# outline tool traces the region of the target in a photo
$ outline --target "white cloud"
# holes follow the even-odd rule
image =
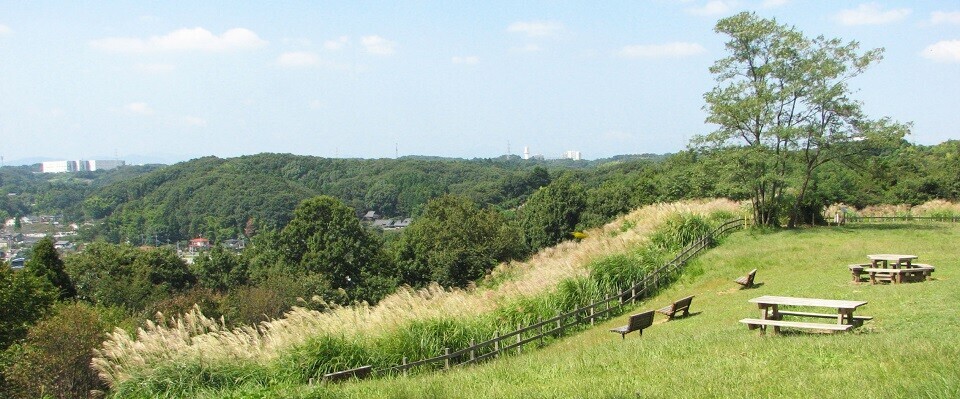
[[[874,3],[860,4],[856,9],[851,9],[843,10],[836,14],[834,18],[843,25],[851,26],[856,25],[878,25],[896,22],[903,19],[913,11],[908,8],[901,8],[884,11],[881,5]]]
[[[144,73],[157,74],[169,73],[175,70],[177,66],[170,64],[147,64],[141,63],[136,65],[137,70]]]
[[[147,103],[141,102],[135,102],[127,104],[123,107],[126,111],[134,114],[143,115],[152,115],[155,111],[146,104]]]
[[[291,68],[304,67],[311,67],[320,65],[320,59],[317,54],[310,52],[288,52],[280,55],[276,62],[278,66]]]
[[[365,36],[361,38],[361,43],[364,47],[367,53],[384,56],[395,54],[396,43],[377,35],[371,35],[369,36]]]
[[[480,60],[478,56],[454,56],[451,60],[453,64],[460,64],[473,65],[479,63]]]
[[[174,31],[162,36],[153,36],[147,39],[135,38],[113,37],[95,40],[88,43],[95,49],[111,52],[118,52],[141,53],[171,51],[211,51],[215,52],[258,48],[267,45],[267,41],[261,39],[255,32],[242,28],[231,29],[218,36],[205,29],[199,27],[191,29],[185,28]]]
[[[939,11],[931,12],[931,17],[930,22],[933,24],[939,24],[943,23],[950,24],[960,24],[960,11],[950,12]]]
[[[618,53],[621,57],[630,58],[676,58],[701,54],[707,51],[702,45],[697,43],[681,42],[671,42],[673,43],[640,45],[631,45],[623,47]]]
[[[960,62],[960,40],[944,40],[928,46],[921,52],[921,56],[932,60],[944,62]]]
[[[774,8],[783,6],[789,3],[789,0],[764,0],[761,5],[764,8]]]
[[[696,7],[688,8],[687,12],[695,15],[708,16],[718,16],[730,13],[737,5],[736,1],[724,0],[711,0],[701,7]]]
[[[192,116],[187,116],[183,118],[183,123],[191,127],[207,127],[207,122],[204,118]]]
[[[8,26],[3,24],[0,24],[0,37],[9,35],[13,33],[12,29]]]
[[[341,36],[336,39],[330,40],[325,41],[323,45],[325,49],[334,51],[339,50],[343,48],[348,44],[350,40],[348,36]]]
[[[529,37],[544,37],[555,36],[563,29],[563,25],[561,23],[553,21],[528,21],[530,22],[517,21],[508,26],[507,31],[513,33],[519,33],[527,35]]]

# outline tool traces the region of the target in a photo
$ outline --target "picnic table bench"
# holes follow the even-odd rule
[[[646,312],[632,315],[630,317],[627,325],[615,328],[609,331],[621,334],[621,338],[624,339],[626,334],[637,330],[641,336],[643,329],[652,325],[654,317],[654,311],[651,310]]]
[[[934,267],[927,265],[920,266],[920,264],[916,264],[911,267],[891,268],[864,268],[863,272],[869,275],[870,283],[875,284],[882,282],[900,283],[907,282],[921,282],[926,280],[932,273],[935,269]]]
[[[757,304],[761,312],[761,317],[756,319],[752,318],[746,318],[739,321],[746,324],[750,330],[760,328],[763,333],[769,325],[774,327],[774,333],[779,333],[780,328],[784,327],[830,331],[845,331],[860,325],[865,321],[873,318],[868,316],[854,316],[853,311],[868,302],[862,301],[835,300],[827,299],[787,297],[775,296],[762,296],[748,301]],[[836,313],[831,314],[786,310],[779,310],[780,306],[822,307],[836,309]],[[782,320],[782,316],[792,316],[822,318],[830,318],[835,319],[837,323],[819,323],[800,321],[788,321]]]
[[[323,381],[332,382],[340,381],[352,378],[362,379],[366,377],[372,372],[372,365],[368,365],[352,369],[323,374]]]
[[[669,319],[673,319],[678,312],[682,312],[682,316],[688,316],[691,303],[694,296],[692,295],[681,299],[674,302],[670,305],[656,310],[656,312],[666,315]]]
[[[858,283],[863,281],[862,275],[866,274],[863,269],[867,268],[871,268],[872,264],[868,263],[866,264],[852,264],[848,265],[852,275],[852,281]]]
[[[739,284],[745,288],[749,288],[753,287],[754,283],[755,276],[757,272],[757,269],[753,269],[746,275],[740,277],[733,281]]]

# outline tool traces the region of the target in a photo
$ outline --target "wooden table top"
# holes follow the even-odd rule
[[[902,260],[911,260],[919,258],[915,255],[890,254],[874,254],[866,256],[872,260],[881,260],[898,262]]]
[[[752,303],[772,305],[803,306],[823,307],[841,309],[854,309],[868,303],[865,301],[836,300],[828,299],[806,298],[775,296],[762,296],[748,300]]]

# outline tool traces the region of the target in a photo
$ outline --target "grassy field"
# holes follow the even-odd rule
[[[636,306],[636,311],[657,308],[683,296],[695,294],[691,317],[666,322],[660,317],[641,337],[633,333],[624,341],[607,329],[625,323],[626,315],[541,349],[475,366],[440,372],[313,387],[288,386],[209,392],[216,397],[271,397],[362,398],[371,397],[490,398],[595,397],[618,398],[731,397],[775,397],[960,398],[960,284],[960,246],[960,226],[943,224],[909,225],[890,224],[807,229],[766,233],[753,231],[735,233],[721,245],[691,263],[683,279],[657,297]],[[758,309],[747,300],[765,294],[869,301],[857,313],[875,318],[851,333],[830,334],[794,333],[762,336],[737,322],[741,318],[758,316]],[[869,253],[912,253],[920,256],[919,261],[937,266],[933,281],[899,285],[851,284],[847,264],[865,262]],[[758,288],[740,291],[731,280],[756,267]]]

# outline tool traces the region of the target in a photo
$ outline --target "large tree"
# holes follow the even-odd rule
[[[510,226],[501,214],[491,209],[483,209],[465,197],[447,195],[428,202],[422,215],[403,231],[403,235],[397,244],[396,256],[404,282],[417,287],[434,280],[445,286],[463,286],[481,277],[498,263],[523,256],[525,251],[520,230]]]
[[[709,115],[705,121],[718,125],[718,130],[694,140],[704,148],[727,149],[732,178],[750,189],[756,222],[765,225],[778,225],[782,210],[788,211],[791,226],[798,221],[817,168],[832,161],[847,160],[879,144],[895,142],[905,135],[909,127],[886,119],[870,120],[864,114],[861,103],[852,98],[848,81],[882,58],[882,48],[860,52],[858,43],[820,37],[809,38],[793,27],[745,12],[718,21],[715,31],[729,37],[726,46],[728,56],[717,60],[710,70],[716,77],[719,85],[704,95]]]
[[[44,237],[33,246],[32,255],[30,259],[26,262],[24,270],[40,278],[46,279],[55,287],[59,290],[59,295],[60,299],[71,298],[76,295],[76,291],[72,282],[65,270],[64,264],[56,250],[54,242],[51,237]]]
[[[307,275],[321,274],[333,289],[344,289],[351,300],[377,301],[395,286],[395,271],[377,239],[361,225],[353,209],[333,197],[320,196],[302,201],[295,210],[293,218],[279,234],[279,249],[289,270],[296,274]]]

